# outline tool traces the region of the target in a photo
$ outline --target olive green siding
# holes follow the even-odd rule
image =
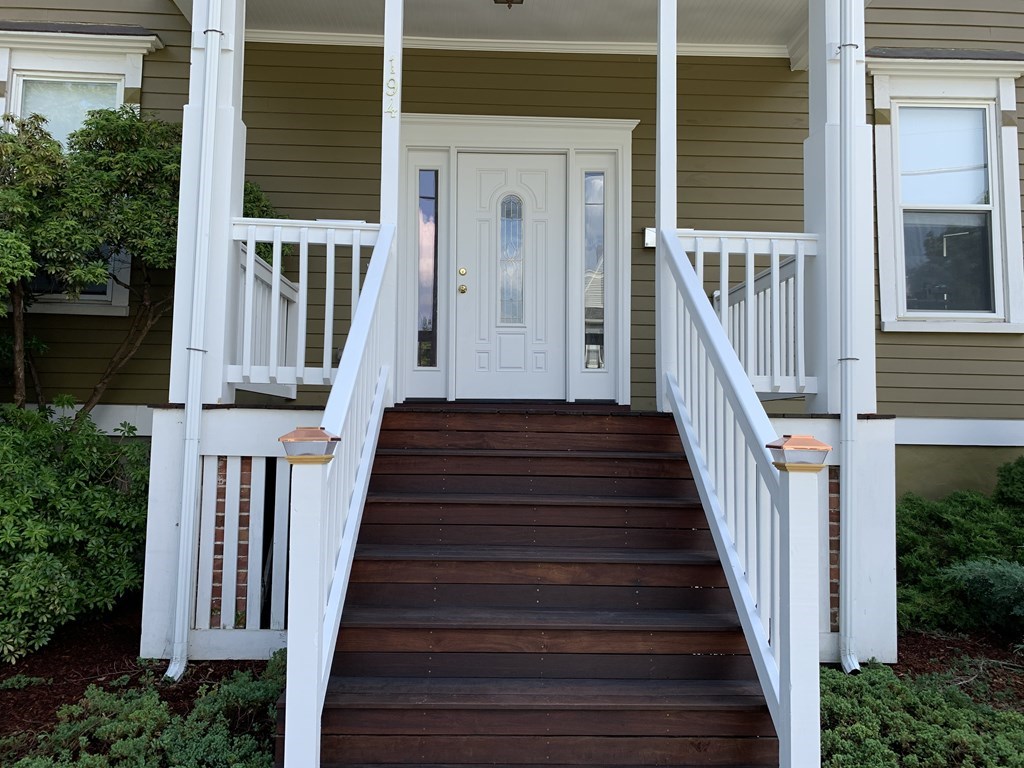
[[[182,105],[187,101],[190,35],[187,23],[171,0],[95,0],[87,4],[73,3],[68,0],[34,0],[32,5],[6,2],[2,13],[4,20],[19,21],[122,24],[143,26],[160,37],[163,47],[144,58],[142,108],[148,113],[167,120],[180,121]],[[45,395],[68,393],[81,400],[86,397],[124,336],[131,318],[36,313],[27,316],[27,333],[43,342],[48,349],[35,357]],[[171,323],[168,315],[156,326],[134,358],[108,389],[103,402],[125,404],[167,402]],[[171,276],[169,272],[162,277],[163,288],[170,288]],[[29,397],[35,398],[30,384]]]
[[[900,333],[879,331],[877,335],[878,411],[911,417],[1024,418],[1024,335],[986,334]],[[957,0],[875,0],[867,9],[867,47],[909,47],[982,49],[1024,52],[1024,4],[1017,0],[978,0],[968,3]],[[1024,79],[1018,82],[1018,104],[1024,104]],[[1024,151],[1024,133],[1020,143]]]
[[[247,175],[262,186],[282,210],[297,218],[335,217],[376,220],[378,207],[381,52],[377,49],[251,44],[247,47],[244,119],[248,128]],[[655,61],[652,57],[444,52],[408,50],[404,60],[404,110],[413,113],[546,116],[572,118],[614,118],[640,121],[633,133],[632,309],[632,380],[634,408],[653,408],[654,381],[653,250],[643,248],[643,229],[654,224],[654,178]],[[806,75],[792,72],[786,60],[686,59],[680,64],[680,225],[703,228],[801,231],[802,227],[802,142],[806,135]]]
[[[1014,461],[1024,454],[1024,447],[934,446],[909,445],[896,447],[896,490],[897,498],[911,492],[932,499],[938,499],[956,491],[973,490],[988,494],[994,490],[997,469],[1003,464]]]

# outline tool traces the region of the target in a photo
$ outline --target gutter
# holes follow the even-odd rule
[[[184,436],[179,527],[178,571],[172,641],[172,657],[165,676],[175,680],[179,680],[187,667],[188,643],[191,622],[195,541],[199,501],[200,432],[202,407],[202,381],[204,372],[207,278],[210,250],[211,211],[214,155],[213,148],[217,118],[217,95],[220,66],[221,43],[224,34],[218,27],[221,20],[222,0],[209,0],[206,25],[202,33],[205,37],[204,88],[201,106],[202,110],[196,222],[192,282],[192,307],[186,364],[187,382],[184,410]]]

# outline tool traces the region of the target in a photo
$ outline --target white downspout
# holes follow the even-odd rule
[[[206,23],[202,33],[205,38],[204,76],[197,200],[197,218],[194,242],[194,255],[192,285],[192,305],[186,363],[187,380],[184,408],[184,435],[179,534],[178,567],[172,642],[172,655],[166,676],[175,680],[180,679],[187,665],[189,632],[191,621],[195,538],[199,496],[200,428],[202,408],[201,393],[205,348],[207,277],[210,249],[211,205],[214,155],[212,151],[217,119],[217,98],[222,38],[224,34],[219,28],[221,21],[222,0],[209,0]]]
[[[855,17],[853,0],[840,0],[840,221],[841,302],[840,357],[840,455],[842,471],[840,482],[840,660],[843,670],[848,673],[860,672],[852,628],[855,614],[853,573],[856,561],[854,547],[854,525],[856,505],[856,438],[858,418],[854,388],[858,361],[854,340],[856,259],[856,236],[855,153],[853,122],[857,107],[854,87],[855,57],[859,44],[854,41]]]

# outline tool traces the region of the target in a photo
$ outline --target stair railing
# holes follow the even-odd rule
[[[788,768],[818,765],[820,760],[818,668],[817,537],[817,475],[802,475],[775,464],[766,445],[778,437],[683,248],[677,232],[665,229],[658,232],[659,259],[666,269],[659,272],[662,312],[657,331],[673,339],[662,362],[664,400],[674,415],[753,660],[780,742],[781,765]]]
[[[396,289],[395,226],[382,225],[368,268],[360,298],[324,414],[321,428],[337,437],[332,459],[319,460],[292,456],[292,490],[290,518],[287,667],[284,764],[286,768],[316,768],[320,763],[321,717],[375,451],[384,409],[393,403],[393,371],[395,343]]]

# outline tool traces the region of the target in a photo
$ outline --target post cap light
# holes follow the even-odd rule
[[[776,467],[792,471],[818,471],[824,464],[831,447],[809,435],[784,435],[765,446],[770,450]]]
[[[340,438],[328,432],[321,427],[299,427],[294,430],[280,437],[279,440],[283,445],[287,459],[290,464],[315,463],[329,463],[333,457],[333,453]]]

